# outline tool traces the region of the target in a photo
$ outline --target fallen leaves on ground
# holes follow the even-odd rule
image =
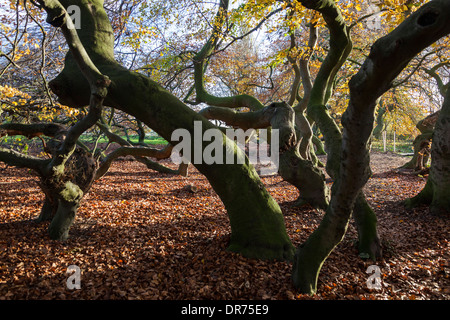
[[[226,250],[230,234],[229,221],[224,207],[206,179],[193,168],[187,177],[160,174],[146,169],[142,164],[130,161],[116,161],[108,174],[94,184],[79,210],[68,240],[63,242],[49,240],[47,233],[48,223],[37,224],[32,220],[38,216],[43,199],[35,177],[25,169],[7,168],[0,173],[0,299],[259,299],[275,299],[279,300],[310,299],[322,300],[335,299],[450,299],[449,234],[448,219],[430,215],[426,207],[406,210],[400,202],[418,193],[424,185],[425,178],[399,173],[394,169],[406,162],[406,158],[390,154],[372,154],[372,167],[374,174],[365,187],[367,199],[378,215],[379,234],[383,244],[384,257],[376,262],[361,260],[355,247],[356,232],[352,222],[344,239],[326,261],[319,276],[318,293],[313,297],[297,293],[291,282],[291,263],[247,259]],[[265,184],[284,212],[287,230],[295,246],[299,246],[320,223],[323,213],[309,208],[297,208],[292,206],[298,195],[294,188],[277,176],[262,178]],[[81,271],[81,290],[69,290],[65,284],[69,276],[66,271],[70,265],[78,265]],[[365,272],[370,264],[375,264],[381,269],[382,289],[369,289],[366,283],[370,275]],[[188,190],[187,185],[196,186],[197,192],[193,193]]]

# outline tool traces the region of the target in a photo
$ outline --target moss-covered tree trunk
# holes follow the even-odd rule
[[[443,106],[436,121],[432,138],[431,157],[431,162],[430,173],[426,185],[420,193],[414,197],[406,201],[407,207],[412,207],[425,204],[430,206],[430,211],[435,214],[442,215],[450,213],[450,90],[447,90]]]
[[[330,205],[320,225],[307,240],[297,251],[292,275],[295,286],[305,293],[314,293],[317,289],[317,281],[319,272],[325,260],[345,234],[355,201],[357,197],[370,175],[369,158],[369,139],[373,131],[375,107],[377,99],[391,87],[392,82],[416,54],[450,32],[450,2],[445,0],[435,0],[426,4],[414,13],[389,34],[378,40],[373,44],[370,54],[358,72],[349,82],[350,94],[350,99],[348,107],[343,116],[342,122],[344,128],[343,135],[341,161],[338,178],[333,186]]]
[[[104,104],[119,109],[136,117],[174,146],[178,142],[171,137],[174,130],[183,128],[194,138],[194,120],[202,123],[202,135],[207,129],[218,129],[206,119],[189,108],[178,99],[149,78],[135,72],[131,72],[117,63],[114,58],[114,37],[110,22],[103,8],[103,0],[91,0],[73,1],[65,0],[60,2],[66,7],[75,3],[80,6],[81,18],[81,27],[78,31],[79,37],[91,60],[101,73],[109,78],[111,82]],[[293,248],[285,229],[284,219],[280,208],[264,187],[255,170],[249,163],[242,151],[223,134],[223,141],[228,141],[227,145],[236,147],[223,149],[224,159],[228,155],[239,156],[246,159],[246,163],[225,165],[215,164],[193,163],[200,172],[205,175],[221,199],[228,213],[232,232],[229,249],[250,257],[270,259],[291,259],[293,254]],[[50,84],[51,89],[58,95],[61,103],[75,107],[83,106],[89,104],[89,84],[81,75],[71,53],[66,57],[64,70]],[[59,1],[38,1],[45,6],[51,23],[56,24],[63,14],[55,8]],[[192,152],[201,144],[201,151],[206,145],[201,141],[193,141]]]
[[[64,171],[62,175],[53,171],[45,170],[41,177],[40,185],[46,195],[44,206],[50,204],[51,211],[54,215],[49,226],[50,239],[63,240],[68,238],[70,228],[75,218],[76,213],[84,196],[87,194],[93,184],[96,171],[96,162],[93,157],[81,148],[77,147],[66,162],[64,166]]]
[[[379,106],[377,110],[376,125],[373,131],[373,135],[376,139],[380,139],[383,131],[385,131],[387,125],[385,121],[385,116],[388,109],[389,108],[384,105],[384,103],[382,99],[380,99]]]
[[[336,74],[346,60],[351,51],[353,46],[349,27],[347,26],[338,6],[332,0],[318,0],[314,1],[299,1],[306,7],[321,13],[325,21],[330,32],[330,48],[326,57],[321,66],[311,89],[310,96],[307,107],[307,114],[315,123],[323,134],[325,142],[325,147],[327,155],[326,170],[330,177],[335,180],[339,174],[341,159],[342,133],[340,129],[328,111],[326,105],[332,95]],[[381,249],[380,242],[377,231],[377,219],[375,213],[368,204],[361,190],[361,194],[357,198],[354,210],[358,210],[354,216],[358,232],[358,246],[361,256],[368,256],[374,260],[381,256]]]
[[[54,160],[60,156],[59,152],[67,132],[66,128],[56,124],[40,123],[28,125],[24,124],[8,123],[0,126],[0,130],[9,135],[24,135],[30,138],[43,135],[53,137],[46,145],[46,151],[52,155],[52,159],[40,159],[18,153],[11,150],[0,149],[0,160],[11,165],[33,169],[40,178],[39,184],[45,196],[39,217],[37,218],[37,222],[51,221],[49,228],[50,238],[56,240],[64,240],[68,238],[69,230],[75,218],[76,212],[84,196],[91,188],[96,170],[96,162],[85,150],[79,147],[65,155],[66,158],[63,163]]]
[[[297,206],[308,204],[314,207],[325,209],[328,205],[329,194],[325,181],[325,176],[321,168],[316,167],[309,155],[312,150],[308,149],[311,143],[311,127],[303,112],[306,105],[293,108],[289,105],[293,103],[297,97],[298,87],[301,79],[300,74],[301,68],[306,69],[307,61],[303,61],[300,66],[294,63],[296,74],[292,91],[292,99],[287,103],[273,103],[268,106],[264,106],[254,97],[247,95],[243,95],[228,97],[219,97],[209,94],[205,88],[204,79],[205,68],[208,60],[216,48],[219,37],[224,24],[224,17],[227,13],[229,1],[225,0],[219,2],[219,8],[213,24],[214,29],[210,37],[199,52],[193,57],[196,98],[197,102],[208,103],[210,107],[203,109],[200,113],[210,119],[222,120],[228,125],[246,130],[253,129],[269,128],[280,130],[279,141],[280,146],[279,159],[279,173],[283,179],[297,188],[299,192],[299,196],[296,202]],[[314,48],[316,30],[312,27],[310,45]],[[247,106],[252,112],[238,112],[234,109]],[[306,96],[304,101],[309,101]]]
[[[109,169],[113,161],[119,157],[132,156],[138,161],[146,165],[148,169],[157,171],[157,172],[169,174],[177,174],[188,175],[183,170],[188,165],[184,164],[180,164],[179,170],[172,169],[150,159],[150,157],[160,160],[169,158],[173,148],[170,144],[159,150],[149,147],[142,141],[139,145],[142,147],[135,147],[128,141],[116,134],[112,132],[110,127],[106,121],[102,117],[97,125],[109,140],[109,143],[116,143],[122,147],[114,151],[104,158],[99,165],[96,175],[96,179],[103,177]]]
[[[359,256],[364,259],[372,259],[373,261],[382,256],[382,247],[380,238],[378,234],[377,223],[377,217],[373,210],[367,202],[363,192],[359,192],[355,200],[355,203],[353,209],[353,216],[358,234],[358,242],[357,244]]]
[[[299,192],[299,196],[296,201],[296,205],[301,205],[308,204],[314,207],[325,209],[328,205],[329,196],[329,192],[325,182],[325,176],[321,169],[317,168],[311,161],[302,157],[299,151],[299,144],[303,141],[298,139],[299,134],[295,127],[295,110],[285,102],[277,102],[269,105],[261,110],[241,113],[229,108],[219,107],[212,107],[204,109],[200,113],[210,119],[218,119],[233,127],[238,127],[244,130],[252,129],[269,128],[273,130],[278,130],[279,156],[279,165],[278,172],[283,179],[297,188]],[[272,145],[276,142],[272,140]]]
[[[421,133],[414,139],[413,144],[414,153],[412,159],[402,166],[402,168],[409,169],[414,169],[415,171],[420,173],[425,167],[428,162],[430,155],[430,148],[432,136],[434,131],[434,127],[440,111],[437,111],[418,122],[416,126]]]

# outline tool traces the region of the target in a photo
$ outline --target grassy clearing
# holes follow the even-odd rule
[[[413,141],[407,140],[397,140],[395,144],[395,149],[394,146],[394,141],[392,140],[387,140],[386,143],[386,150],[384,150],[384,146],[383,141],[382,139],[379,140],[374,138],[372,141],[372,151],[380,152],[384,152],[384,151],[388,152],[403,153],[412,153],[414,152],[413,147]]]
[[[145,144],[154,145],[166,145],[167,141],[161,137],[157,136],[147,136],[144,141]],[[84,135],[80,137],[80,139],[83,143],[93,143],[96,141],[97,137],[95,136]],[[126,136],[122,136],[123,139],[128,141],[132,143],[138,143],[139,139],[138,135],[128,135],[128,140]],[[108,143],[108,139],[103,136],[99,138],[98,143],[100,144],[104,143]]]

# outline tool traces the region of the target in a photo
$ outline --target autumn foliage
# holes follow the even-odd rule
[[[145,166],[136,162],[117,161],[107,176],[96,182],[80,209],[69,240],[63,243],[49,240],[45,224],[37,225],[32,220],[39,212],[43,200],[36,183],[36,179],[23,170],[9,168],[1,173],[0,246],[0,297],[7,299],[254,299],[319,299],[369,299],[448,299],[450,295],[448,284],[450,274],[448,233],[445,219],[430,215],[425,207],[405,211],[400,201],[415,194],[424,184],[424,178],[403,175],[395,169],[405,161],[403,157],[387,154],[373,154],[373,165],[375,174],[366,187],[368,198],[379,216],[379,227],[385,253],[383,259],[377,263],[382,273],[382,290],[376,290],[367,288],[367,268],[374,262],[361,260],[357,255],[355,230],[352,225],[346,238],[325,263],[317,294],[313,297],[297,293],[290,283],[290,263],[250,260],[226,251],[229,235],[228,218],[221,202],[206,180],[195,171],[187,178],[159,174],[147,170]],[[316,210],[295,208],[291,205],[297,196],[278,176],[264,178],[265,185],[282,206],[288,232],[294,243],[298,244],[305,240],[321,220],[322,213]],[[66,288],[67,267],[74,264],[82,269],[81,290],[70,290]],[[186,185],[195,185],[199,190],[195,193],[186,190]]]

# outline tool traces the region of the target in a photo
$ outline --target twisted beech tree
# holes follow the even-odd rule
[[[97,0],[67,1],[43,0],[38,2],[47,12],[47,21],[55,27],[59,27],[66,33],[74,30],[66,28],[70,19],[65,10],[71,4],[79,5],[81,15],[81,26],[78,30],[78,38],[67,38],[71,50],[67,55],[64,68],[60,74],[49,83],[51,89],[58,96],[61,103],[73,107],[81,107],[89,104],[90,83],[82,76],[83,64],[76,63],[82,60],[91,61],[96,68],[109,79],[110,83],[104,104],[121,110],[139,119],[174,146],[178,141],[172,141],[172,132],[179,128],[185,128],[193,137],[194,133],[194,121],[201,121],[203,132],[216,127],[207,120],[189,108],[174,96],[149,78],[128,70],[117,63],[114,58],[114,37],[110,22],[103,8],[103,1]],[[194,164],[199,171],[206,176],[226,207],[230,220],[232,234],[229,249],[249,257],[272,259],[292,259],[294,250],[285,229],[283,216],[279,207],[264,187],[256,172],[240,149],[223,134],[224,148],[224,159],[238,156],[247,160],[244,164],[218,165]],[[202,141],[194,141],[192,151],[201,143],[202,151],[205,146]],[[86,55],[76,54],[81,47]],[[100,115],[96,114],[95,122],[100,119]],[[234,148],[226,147],[233,144]]]
[[[93,183],[96,170],[95,160],[83,149],[77,146],[72,146],[71,148],[63,149],[65,139],[74,134],[61,125],[40,123],[30,125],[10,123],[0,125],[0,134],[5,135],[22,135],[30,138],[43,136],[52,137],[46,146],[47,152],[52,155],[51,159],[43,159],[25,155],[10,149],[0,148],[0,160],[10,165],[29,168],[35,171],[40,179],[40,186],[45,195],[44,203],[38,221],[51,221],[49,228],[49,234],[52,239],[63,240],[68,237],[69,229],[73,221],[80,202]]]
[[[365,204],[361,190],[370,175],[369,158],[369,138],[373,129],[375,105],[380,96],[390,88],[392,82],[414,56],[432,43],[450,32],[450,3],[446,0],[433,0],[415,12],[392,32],[375,42],[369,55],[359,71],[350,81],[350,102],[343,116],[343,132],[341,132],[326,112],[325,105],[333,89],[332,80],[351,49],[348,27],[344,25],[334,1],[329,0],[306,0],[301,2],[305,7],[314,9],[322,14],[330,31],[330,49],[312,89],[307,109],[308,114],[319,126],[327,141],[327,149],[333,161],[327,163],[327,169],[335,180],[326,213],[320,225],[295,253],[292,278],[295,286],[303,293],[315,293],[320,269],[327,257],[342,239],[355,206]],[[171,143],[173,130],[183,128],[194,134],[194,121],[201,121],[203,131],[215,127],[205,117],[194,112],[171,94],[143,75],[129,71],[118,64],[114,58],[112,28],[100,0],[38,0],[39,5],[46,10],[49,24],[62,29],[70,48],[63,71],[50,83],[50,87],[58,96],[61,102],[73,107],[90,106],[89,115],[70,130],[52,160],[53,173],[64,172],[62,166],[80,133],[100,120],[101,103],[124,111],[139,119]],[[291,259],[295,251],[286,233],[280,208],[266,190],[252,166],[247,161],[243,164],[222,166],[215,164],[194,164],[208,179],[227,209],[232,231],[229,249],[249,257]],[[280,128],[283,150],[291,148],[296,143],[292,108],[284,102],[261,108],[257,111],[268,115],[266,125]],[[81,10],[81,28],[76,32],[70,25],[70,19],[64,8],[72,4],[78,5]],[[240,150],[224,136],[224,160],[227,154],[244,156]],[[442,118],[438,122],[443,124],[448,133],[448,119]],[[442,143],[442,150],[448,150],[448,144]],[[439,152],[444,159],[447,153]],[[235,148],[225,148],[231,144]]]
[[[450,90],[447,89],[444,101],[443,106],[439,113],[432,136],[431,161],[430,173],[426,185],[420,193],[414,197],[406,201],[407,207],[412,207],[424,204],[430,205],[431,212],[435,214],[442,215],[450,213]]]
[[[429,155],[432,158],[429,177],[423,190],[418,194],[412,198],[405,201],[406,207],[411,208],[423,204],[430,205],[431,212],[435,214],[448,214],[450,211],[449,177],[450,141],[449,121],[450,97],[450,82],[444,84],[441,78],[436,71],[440,67],[449,63],[447,62],[435,65],[432,69],[423,69],[436,80],[440,94],[444,97],[444,101],[442,109],[428,116],[417,124],[417,127],[421,133],[414,141],[414,155],[410,162],[409,162],[402,167],[407,168],[414,168],[416,172],[422,172],[424,166],[428,161]],[[431,151],[429,146],[431,143]]]
[[[450,14],[450,2],[443,0],[436,0],[428,3],[415,12],[395,29],[390,33],[375,42],[368,57],[358,72],[349,82],[350,94],[350,101],[342,120],[344,129],[338,177],[333,187],[330,205],[320,225],[302,246],[297,249],[293,270],[293,283],[304,292],[316,292],[318,272],[326,258],[344,236],[354,203],[370,175],[369,158],[369,139],[373,129],[375,108],[379,97],[391,87],[393,81],[414,56],[440,38],[450,33],[450,25],[448,21]]]
[[[38,221],[51,221],[49,228],[50,239],[63,240],[68,238],[69,230],[72,224],[81,201],[90,188],[94,180],[96,171],[96,162],[92,156],[82,148],[76,145],[78,139],[81,134],[95,123],[96,114],[101,108],[101,102],[105,93],[105,89],[108,84],[108,79],[95,73],[95,69],[91,69],[91,65],[85,64],[86,72],[92,82],[92,94],[89,114],[74,126],[68,129],[61,125],[44,123],[28,124],[7,123],[0,125],[0,135],[21,135],[31,138],[45,136],[52,138],[45,146],[46,152],[52,156],[49,160],[26,155],[10,149],[0,148],[0,161],[19,167],[24,167],[34,170],[40,178],[40,186],[46,196]]]
[[[434,131],[434,127],[440,112],[439,110],[426,117],[417,123],[416,127],[420,132],[413,142],[414,155],[411,160],[402,166],[402,168],[413,169],[416,173],[421,173],[425,170],[427,170],[426,165],[430,157],[430,150],[431,142]],[[429,69],[423,68],[424,72],[431,76],[435,80],[441,95],[445,99],[446,94],[450,86],[450,82],[445,84],[437,71],[441,67],[449,65],[448,61],[439,63]]]
[[[329,204],[329,191],[325,183],[325,176],[318,164],[312,146],[312,134],[311,125],[315,122],[323,133],[328,156],[326,166],[327,172],[333,179],[337,178],[339,172],[342,138],[341,130],[328,111],[326,105],[332,94],[336,76],[352,49],[352,41],[350,35],[350,28],[346,24],[338,6],[332,1],[298,1],[305,7],[316,11],[322,15],[330,32],[330,48],[326,57],[322,64],[316,77],[313,82],[309,69],[309,60],[317,41],[317,30],[313,22],[309,24],[310,33],[308,43],[309,53],[296,57],[288,57],[294,71],[294,77],[289,102],[292,108],[284,108],[286,104],[279,103],[263,108],[258,100],[248,95],[242,95],[231,97],[216,97],[206,92],[204,85],[205,64],[216,48],[223,26],[228,6],[228,1],[221,1],[214,23],[214,29],[211,36],[204,46],[194,57],[196,100],[211,105],[199,113],[210,119],[219,119],[229,125],[245,129],[250,128],[278,127],[291,128],[283,132],[288,133],[280,136],[280,145],[284,147],[280,152],[280,163],[279,174],[299,190],[298,205],[308,204],[325,210]],[[381,245],[377,230],[377,220],[374,212],[368,204],[361,190],[354,205],[354,215],[359,237],[358,245],[361,257],[381,258]],[[290,50],[295,51],[295,35],[292,31]],[[240,107],[248,107],[251,112],[238,112],[234,110]],[[299,98],[299,85],[302,81],[304,96]],[[290,110],[291,115],[279,118],[279,114]]]
[[[81,200],[90,187],[95,177],[96,165],[92,157],[77,146],[76,144],[80,135],[94,125],[101,115],[103,101],[107,94],[107,88],[111,82],[107,77],[101,74],[92,62],[80,42],[73,23],[70,18],[63,22],[61,28],[77,64],[77,67],[81,70],[80,77],[86,81],[87,87],[87,101],[85,105],[89,105],[89,112],[84,118],[68,129],[56,124],[33,124],[29,125],[11,124],[2,124],[1,129],[3,134],[14,135],[20,134],[31,138],[37,136],[46,135],[53,138],[48,145],[48,150],[52,157],[48,160],[24,155],[15,151],[2,148],[0,150],[0,160],[11,165],[33,169],[41,177],[41,186],[46,196],[39,220],[51,220],[49,228],[50,238],[61,240],[66,239]],[[52,3],[48,9],[53,11],[57,10],[59,3]]]
[[[204,77],[208,60],[217,48],[220,36],[223,32],[225,18],[228,12],[229,1],[224,0],[219,3],[219,8],[213,24],[214,28],[209,39],[198,53],[193,57],[196,101],[206,103],[211,106],[202,110],[200,114],[209,119],[220,120],[231,126],[240,128],[244,130],[251,129],[271,128],[279,130],[280,159],[279,166],[279,172],[283,179],[295,186],[299,191],[300,195],[297,201],[299,205],[306,203],[324,209],[328,206],[329,196],[324,173],[310,161],[309,146],[311,142],[312,133],[310,125],[304,114],[308,99],[306,97],[293,108],[291,106],[297,98],[299,83],[302,78],[301,70],[304,72],[303,80],[306,85],[311,80],[306,78],[308,74],[307,59],[302,59],[299,66],[292,58],[292,63],[296,72],[291,93],[292,97],[288,103],[273,103],[268,106],[264,106],[254,97],[246,94],[228,97],[216,97],[205,90]],[[315,28],[311,28],[310,48],[314,48],[316,32]],[[239,112],[235,109],[244,107],[249,108],[252,112]]]

